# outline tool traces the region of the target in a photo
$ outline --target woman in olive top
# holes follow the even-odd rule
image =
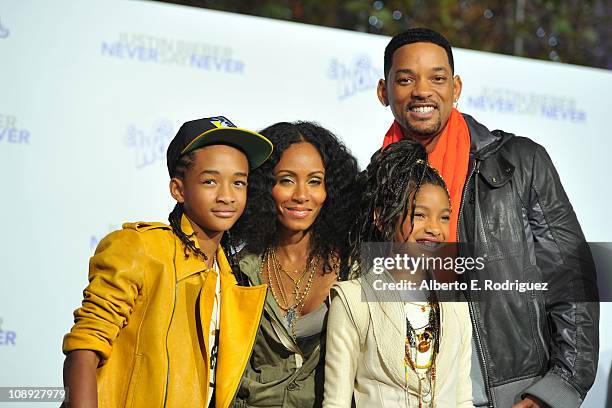
[[[352,190],[358,169],[356,161],[334,135],[316,124],[305,122],[288,123],[284,122],[270,126],[261,132],[274,143],[274,151],[268,162],[251,174],[248,188],[249,200],[244,215],[232,231],[233,236],[245,243],[240,262],[241,271],[247,275],[252,285],[265,284],[269,287],[260,330],[248,365],[235,401],[235,407],[321,407],[323,397],[325,334],[330,288],[338,279],[347,251],[347,233],[353,214],[354,201]]]

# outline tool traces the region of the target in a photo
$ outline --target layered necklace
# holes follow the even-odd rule
[[[313,282],[319,266],[318,257],[313,257],[307,262],[302,271],[295,270],[293,274],[285,270],[278,259],[274,248],[269,248],[264,253],[262,270],[266,268],[268,284],[273,297],[276,302],[285,313],[285,318],[291,331],[293,338],[296,339],[295,328],[295,322],[300,315],[312,287]],[[285,288],[282,278],[283,274],[290,278],[293,288],[288,292]],[[308,278],[305,285],[301,285],[307,275]],[[300,291],[300,286],[304,286],[303,291]],[[291,295],[294,299],[289,299]]]
[[[414,328],[409,318],[406,317],[407,326],[405,344],[405,360],[406,376],[412,375],[411,369],[417,374],[419,383],[419,408],[423,407],[423,403],[433,406],[433,402],[435,391],[436,370],[435,361],[437,355],[439,351],[440,331],[440,314],[439,305],[434,296],[428,299],[427,305],[414,303],[424,313],[429,307],[429,312],[427,323],[423,326]]]

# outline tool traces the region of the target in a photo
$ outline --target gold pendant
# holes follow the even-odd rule
[[[418,351],[421,353],[425,353],[425,352],[429,351],[431,345],[430,341],[420,341],[418,345]]]

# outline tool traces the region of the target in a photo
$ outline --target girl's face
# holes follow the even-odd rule
[[[309,143],[303,142],[291,145],[283,153],[279,161],[273,170],[275,181],[272,191],[277,213],[277,218],[282,227],[288,231],[293,232],[307,231],[315,221],[322,208],[327,196],[325,185],[325,168],[320,154],[316,147]]]
[[[394,241],[399,242],[418,243],[426,245],[446,241],[449,237],[451,207],[447,193],[443,187],[431,184],[424,184],[418,191],[415,202],[413,225],[411,225],[411,221],[409,215],[397,229],[395,234]]]

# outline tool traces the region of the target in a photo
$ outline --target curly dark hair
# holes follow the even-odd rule
[[[312,232],[311,236],[309,260],[316,256],[325,260],[324,267],[325,274],[333,270],[333,254],[339,257],[341,270],[345,265],[348,253],[348,232],[355,215],[355,179],[359,171],[356,160],[342,142],[331,132],[315,123],[298,121],[293,123],[281,122],[270,126],[261,131],[274,145],[274,151],[267,161],[249,175],[247,206],[243,215],[232,229],[232,235],[243,242],[248,253],[263,254],[266,249],[277,244],[278,234],[277,210],[271,193],[276,181],[272,171],[278,163],[284,151],[290,146],[297,143],[310,143],[320,152],[325,169],[325,185],[327,196],[320,213],[311,227]]]
[[[416,195],[423,184],[430,184],[442,187],[448,192],[445,182],[437,170],[428,165],[426,149],[418,143],[411,140],[402,140],[379,150],[372,156],[371,161],[366,170],[359,175],[357,184],[361,198],[356,216],[356,220],[349,234],[349,261],[353,267],[351,271],[368,270],[368,264],[356,269],[361,258],[362,244],[370,242],[393,242],[397,227],[408,217],[413,224]]]

